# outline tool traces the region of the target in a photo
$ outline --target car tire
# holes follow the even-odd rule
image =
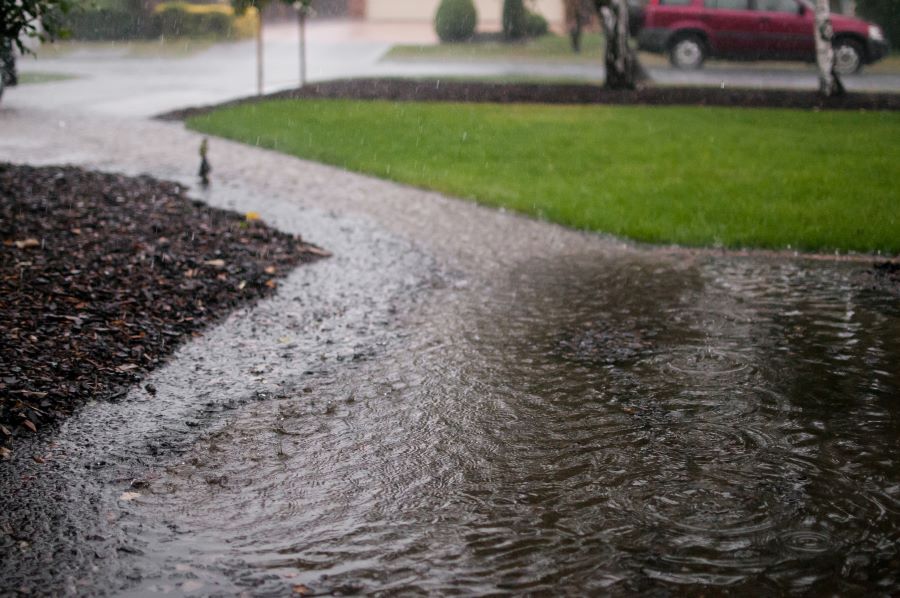
[[[707,51],[705,43],[699,36],[693,35],[683,35],[676,38],[670,46],[669,53],[670,63],[675,67],[684,70],[697,70],[702,68],[703,64],[707,57]]]
[[[847,38],[843,38],[835,41],[833,45],[834,51],[834,71],[839,75],[850,75],[858,73],[863,67],[865,54],[862,45],[855,40]]]

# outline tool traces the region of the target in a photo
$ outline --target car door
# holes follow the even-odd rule
[[[757,38],[759,34],[758,14],[752,10],[752,0],[705,0],[705,8],[703,18],[710,31],[710,42],[714,55],[718,56],[742,58],[751,55],[758,43]]]
[[[755,0],[759,19],[759,31],[760,39],[763,44],[761,57],[784,58],[808,58],[814,55],[814,14],[796,0]]]

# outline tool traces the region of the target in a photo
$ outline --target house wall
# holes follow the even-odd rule
[[[372,21],[417,22],[430,22],[433,18],[441,0],[365,0],[365,18]],[[503,0],[474,0],[478,17],[479,28],[495,26],[500,26]],[[563,0],[535,0],[525,4],[541,14],[552,24],[562,23],[564,18]]]

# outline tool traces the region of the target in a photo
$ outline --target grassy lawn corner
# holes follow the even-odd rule
[[[518,211],[577,228],[610,233],[650,243],[677,243],[690,246],[789,248],[804,250],[900,253],[900,114],[679,107],[656,108],[638,107],[395,103],[385,102],[280,100],[227,107],[187,121],[192,129],[266,147],[301,157]]]

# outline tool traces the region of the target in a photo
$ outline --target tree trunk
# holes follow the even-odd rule
[[[306,42],[305,35],[306,11],[304,7],[302,7],[298,10],[299,28],[299,50],[300,72],[300,87],[304,86],[306,82]]]
[[[840,79],[834,70],[833,29],[830,17],[830,11],[829,0],[816,0],[815,25],[815,39],[817,62],[819,73],[819,92],[826,97],[831,97],[843,95],[845,90]]]
[[[257,94],[262,96],[264,89],[263,54],[263,31],[262,10],[258,8],[257,13],[256,49],[257,67]]]
[[[599,14],[606,43],[605,58],[606,77],[605,87],[609,89],[635,89],[639,81],[643,80],[646,76],[638,61],[636,53],[629,44],[629,14],[626,0],[595,0],[595,6]]]

